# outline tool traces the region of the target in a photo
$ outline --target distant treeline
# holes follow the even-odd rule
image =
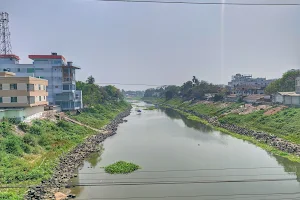
[[[290,92],[295,91],[295,79],[300,76],[300,70],[291,70],[283,74],[282,78],[278,79],[275,81],[271,83],[266,87],[265,92],[267,94],[273,94],[279,92]]]
[[[179,97],[185,100],[193,100],[197,99],[199,100],[206,99],[208,94],[213,94],[212,96],[213,100],[218,101],[223,99],[226,94],[228,94],[228,92],[224,86],[212,84],[205,81],[199,81],[194,75],[192,79],[186,82],[181,86],[179,86],[173,85],[160,87],[155,89],[156,88],[147,89],[145,92],[144,97],[156,97],[165,98],[168,100],[174,98]]]
[[[125,97],[127,95],[128,96],[139,97],[143,97],[145,92],[143,91],[133,91],[129,90],[129,91],[122,90],[122,93]]]
[[[76,89],[81,90],[82,90],[83,100],[83,102],[84,106],[88,106],[100,104],[110,101],[116,101],[123,100],[124,96],[123,95],[119,89],[111,85],[105,86],[100,86],[96,84],[95,85],[95,81],[94,77],[90,76],[89,76],[86,81],[87,82],[77,81],[76,84]]]

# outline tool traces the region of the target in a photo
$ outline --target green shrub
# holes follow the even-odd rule
[[[51,139],[48,134],[42,134],[40,137],[39,142],[38,140],[38,144],[45,147],[51,144],[52,140],[52,136]]]
[[[25,134],[25,136],[23,138],[23,142],[28,145],[35,147],[37,145],[37,141],[35,137],[33,135],[29,134]]]
[[[58,122],[57,121],[57,126],[62,127],[60,128],[66,129],[70,128],[70,124],[68,122],[61,120]]]
[[[104,168],[106,173],[115,174],[127,174],[137,170],[140,169],[140,166],[136,165],[136,164],[123,161],[119,161],[115,163],[107,166]]]
[[[42,128],[38,125],[34,125],[36,124],[33,125],[30,127],[30,131],[29,131],[31,134],[40,135],[42,134]]]
[[[18,156],[22,155],[23,151],[21,147],[22,143],[22,141],[17,136],[11,135],[7,137],[3,140],[3,145],[6,152],[10,154],[12,154]]]
[[[23,143],[21,146],[24,152],[28,154],[31,153],[32,153],[33,149],[33,147],[27,144]]]
[[[27,132],[31,129],[30,128],[28,124],[23,122],[21,122],[18,126],[22,131]]]
[[[0,123],[0,135],[4,137],[5,137],[11,134],[12,129],[10,128],[12,127],[11,124],[5,121],[4,121]]]

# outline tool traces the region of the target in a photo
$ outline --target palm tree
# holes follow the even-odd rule
[[[95,80],[93,76],[89,76],[86,81],[88,84],[94,84],[95,82]]]

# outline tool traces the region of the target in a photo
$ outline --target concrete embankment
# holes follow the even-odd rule
[[[251,137],[262,143],[268,144],[268,145],[273,147],[281,151],[296,155],[296,156],[300,156],[300,145],[290,142],[271,134],[259,131],[256,131],[241,127],[238,126],[233,124],[220,123],[217,118],[218,117],[210,117],[206,115],[201,114],[194,111],[186,110],[181,110],[182,111],[189,114],[196,116],[206,121],[210,124],[216,127],[222,128],[234,133],[236,133],[242,135]],[[168,108],[180,110],[178,108],[171,105],[167,105]]]
[[[114,120],[112,120],[110,124],[106,125],[100,133],[87,138],[85,142],[79,145],[66,155],[60,158],[58,166],[55,168],[53,176],[48,180],[42,181],[40,185],[30,188],[24,198],[27,200],[36,199],[55,199],[54,194],[64,188],[70,187],[68,184],[71,178],[75,177],[74,171],[76,170],[91,153],[99,151],[99,144],[112,135],[116,134],[117,128],[119,124],[124,122],[123,118],[127,117],[130,113],[130,108],[117,116]],[[72,194],[68,196],[72,199]]]

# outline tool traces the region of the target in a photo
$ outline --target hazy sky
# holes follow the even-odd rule
[[[48,54],[53,51],[65,56],[67,60],[71,60],[82,68],[77,74],[77,79],[85,80],[87,76],[93,75],[97,82],[108,82],[158,84],[181,84],[195,75],[200,79],[215,83],[226,83],[234,73],[243,73],[252,74],[256,77],[276,78],[289,69],[300,68],[300,6],[272,6],[225,6],[224,17],[224,66],[222,70],[221,57],[221,27],[222,17],[221,6],[215,5],[179,5],[161,4],[100,2],[95,0],[0,0],[0,10],[10,13],[10,27],[13,52],[21,57],[21,63],[29,63],[28,54]],[[249,0],[248,2],[256,2],[299,3],[299,0]],[[142,89],[146,86],[117,86],[126,89]],[[247,2],[246,0],[235,0],[235,2]],[[207,2],[212,0],[201,0]]]

